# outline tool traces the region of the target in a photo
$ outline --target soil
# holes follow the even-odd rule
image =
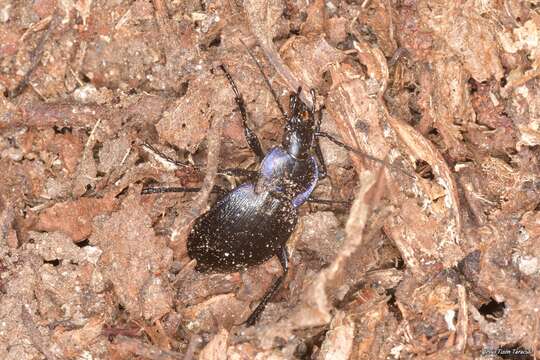
[[[456,359],[532,359],[540,356],[540,3],[535,0],[474,1],[408,0],[169,0],[48,0],[24,1],[0,0],[0,335],[0,359]],[[234,93],[220,66],[229,71],[245,101],[249,122],[265,150],[280,145],[285,122],[280,106],[288,113],[290,95],[302,86],[302,101],[322,112],[322,130],[349,146],[351,152],[321,136],[320,141],[329,176],[320,180],[312,197],[336,201],[335,205],[308,203],[301,207],[298,224],[288,243],[291,267],[283,285],[253,328],[243,324],[282,268],[276,258],[236,273],[199,273],[187,254],[186,241],[192,222],[215,202],[214,184],[230,190],[249,179],[221,174],[220,168],[258,169],[258,161],[247,145]],[[199,193],[141,194],[142,189],[159,186],[202,188]]]

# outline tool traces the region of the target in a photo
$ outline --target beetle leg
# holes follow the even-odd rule
[[[277,252],[277,256],[283,269],[282,275],[274,281],[274,282],[264,295],[260,303],[248,318],[245,322],[247,326],[253,326],[258,320],[260,316],[264,310],[267,304],[275,294],[280,288],[283,282],[287,275],[288,271],[288,258],[289,256],[285,245]]]
[[[322,204],[331,205],[342,205],[349,206],[353,203],[350,201],[343,201],[335,200],[323,199],[313,198],[309,198],[308,197],[307,202]]]
[[[217,173],[232,176],[236,176],[249,177],[247,178],[254,179],[258,174],[258,172],[253,170],[249,170],[240,168],[228,168],[224,169],[219,169]]]
[[[229,74],[224,65],[220,65],[220,67],[225,74],[228,80],[235,95],[235,100],[241,114],[242,119],[242,123],[246,140],[251,149],[259,159],[261,161],[264,157],[264,153],[261,146],[260,142],[256,134],[249,127],[247,123],[248,119],[244,101],[242,96],[239,91],[231,75]]]
[[[143,188],[141,191],[141,195],[153,194],[162,193],[194,193],[198,192],[202,189],[200,188],[172,187],[151,187],[147,188]],[[216,193],[220,196],[226,195],[227,191],[219,186],[215,185],[212,190],[212,193]]]
[[[318,112],[317,120],[316,120],[314,125],[315,131],[315,136],[314,143],[315,153],[320,166],[319,173],[319,179],[323,179],[327,177],[327,170],[325,162],[320,145],[319,138],[316,134],[320,131],[322,120],[322,107]],[[314,107],[315,107],[316,96],[314,90],[311,90]]]
[[[320,166],[319,167],[319,180],[323,179],[327,177],[327,170],[325,162],[320,145],[318,136],[314,139],[315,143],[315,153]]]
[[[332,142],[337,145],[347,150],[352,152],[357,155],[373,161],[381,164],[395,170],[399,171],[409,177],[414,179],[416,177],[410,173],[395,165],[386,161],[370,155],[360,151],[338,140],[333,136],[325,132],[318,131],[315,134],[316,137],[324,137]]]
[[[202,189],[200,188],[195,188],[175,187],[151,187],[147,188],[143,188],[141,191],[141,195],[156,194],[160,193],[181,192],[187,192],[191,193],[194,192],[198,192]]]

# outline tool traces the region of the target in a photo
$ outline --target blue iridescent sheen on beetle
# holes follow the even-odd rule
[[[220,198],[210,209],[195,220],[187,239],[187,249],[189,258],[196,260],[196,270],[203,272],[231,272],[262,263],[274,256],[278,257],[283,268],[283,274],[276,279],[256,308],[246,321],[246,325],[254,325],[268,302],[280,287],[288,271],[288,256],[286,245],[297,223],[299,206],[308,201],[319,180],[326,176],[326,169],[317,137],[324,133],[319,132],[321,117],[316,118],[314,109],[307,106],[301,99],[301,89],[291,95],[290,100],[289,114],[285,114],[278,101],[275,93],[271,90],[286,121],[281,146],[271,148],[268,152],[264,152],[256,135],[248,126],[244,101],[235,84],[225,67],[221,66],[235,95],[235,100],[242,116],[242,122],[247,143],[260,161],[259,168],[247,182],[237,187]],[[196,189],[168,188],[143,188],[143,194],[163,192],[191,191]],[[316,96],[312,90],[313,104]],[[241,170],[245,173],[250,170]]]
[[[271,149],[265,155],[256,136],[247,125],[247,117],[243,100],[228,72],[222,67],[234,91],[236,101],[242,115],[247,142],[256,155],[262,160],[256,179],[238,186],[219,200],[209,211],[197,218],[188,237],[187,246],[189,257],[197,260],[196,270],[201,271],[217,271],[221,272],[236,271],[245,267],[260,264],[274,256],[278,257],[283,268],[283,274],[273,284],[247,321],[247,325],[254,325],[267,303],[283,282],[288,269],[288,258],[286,243],[294,230],[298,217],[298,208],[307,201],[321,176],[317,162],[313,152],[319,157],[319,161],[324,168],[323,160],[315,136],[320,127],[320,118],[315,119],[315,112],[300,100],[301,88],[290,97],[290,111],[284,131],[282,145]]]

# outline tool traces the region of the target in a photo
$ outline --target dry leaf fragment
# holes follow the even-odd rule
[[[463,63],[464,68],[469,72],[474,79],[480,82],[485,81],[492,77],[498,80],[503,76],[504,72],[499,56],[498,46],[495,36],[494,25],[480,14],[474,1],[460,2],[434,1],[423,0],[418,2],[417,7],[420,18],[424,25],[432,31],[444,45],[443,53],[452,53],[458,55]]]
[[[120,301],[131,315],[137,317],[143,317],[149,320],[154,320],[162,316],[169,311],[172,305],[172,294],[161,277],[168,267],[171,260],[172,253],[165,245],[164,239],[156,237],[151,227],[151,220],[146,209],[138,202],[139,196],[131,194],[123,201],[121,209],[107,218],[99,218],[94,223],[93,233],[90,238],[90,242],[100,247],[103,251],[100,261],[104,276],[113,284],[115,292]]]
[[[227,343],[229,335],[228,331],[222,328],[202,350],[199,356],[199,360],[227,360]]]
[[[35,226],[35,230],[52,232],[57,231],[63,232],[76,242],[86,239],[92,232],[92,220],[95,216],[108,213],[112,211],[117,203],[114,197],[94,198],[84,197],[79,199],[55,204],[51,207],[46,209],[39,214],[38,221]]]
[[[319,360],[348,360],[352,354],[354,334],[355,329],[354,322],[350,319],[347,318],[344,312],[339,311],[336,314],[330,325],[330,329],[327,333],[324,341],[321,346],[321,350],[318,357]]]

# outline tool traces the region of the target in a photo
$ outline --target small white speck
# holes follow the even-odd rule
[[[447,324],[448,329],[451,331],[455,331],[456,329],[456,328],[453,321],[455,316],[455,311],[450,309],[445,313],[444,317]]]

